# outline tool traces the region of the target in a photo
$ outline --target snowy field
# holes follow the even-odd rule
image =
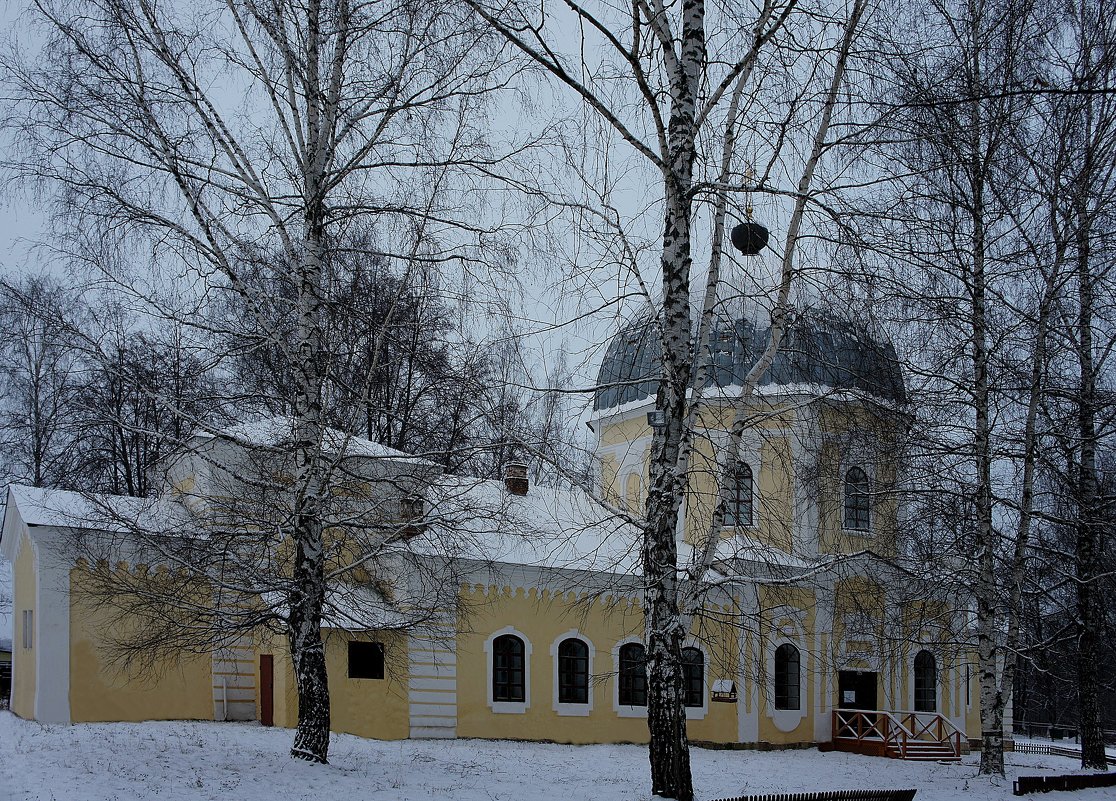
[[[248,724],[166,723],[42,726],[0,711],[0,799],[74,801],[216,799],[227,801],[294,801],[302,799],[368,801],[626,801],[648,798],[646,752],[639,746],[574,746],[469,740],[381,742],[335,734],[329,766],[315,766],[288,759],[291,732]],[[693,749],[694,782],[700,799],[719,799],[747,793],[853,788],[918,788],[917,801],[1012,799],[1010,782],[994,782],[976,777],[975,756],[961,765],[923,764],[816,751],[751,752]],[[1008,755],[1009,776],[1075,772],[1075,762],[1067,758]],[[1092,801],[1114,798],[1113,790],[1094,790],[1052,794],[1041,798]]]

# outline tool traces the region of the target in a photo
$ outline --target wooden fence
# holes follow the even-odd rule
[[[1017,796],[1039,792],[1063,791],[1107,787],[1116,787],[1116,774],[1077,774],[1057,776],[1020,776],[1013,782],[1013,793]]]
[[[912,801],[917,791],[913,789],[907,790],[843,790],[797,793],[785,793],[742,796],[729,799],[725,799],[721,801]]]
[[[1016,753],[1066,757],[1080,759],[1082,754],[1081,750],[1072,748],[1041,744],[1016,742],[1012,750]]]

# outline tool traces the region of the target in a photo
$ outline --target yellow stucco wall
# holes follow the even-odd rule
[[[388,632],[353,633],[337,630],[323,630],[331,705],[331,731],[387,740],[407,738],[409,734],[409,712],[408,685],[409,669],[406,638],[398,633]],[[273,704],[274,724],[279,727],[295,728],[298,721],[298,695],[289,649],[283,637],[269,635],[260,638],[255,667],[257,688],[261,686],[259,653],[268,653],[273,655]],[[385,679],[356,679],[348,677],[348,644],[349,640],[382,642],[385,648]],[[257,692],[257,719],[260,719],[260,696]]]
[[[576,743],[599,742],[645,742],[647,738],[646,720],[642,717],[623,717],[615,710],[616,666],[613,652],[619,641],[642,638],[643,624],[642,611],[625,599],[590,599],[570,593],[476,586],[463,590],[463,602],[471,608],[468,631],[460,631],[457,640],[458,737],[508,738]],[[488,704],[490,676],[486,640],[509,627],[520,633],[529,645],[528,668],[529,704],[522,714],[495,712]],[[555,657],[551,652],[560,640],[574,631],[592,643],[590,688],[593,708],[585,715],[561,715],[555,709]],[[707,699],[714,679],[734,677],[735,631],[709,623],[703,629],[706,658],[705,692]],[[688,732],[692,739],[726,742],[736,739],[736,705],[708,701],[704,720],[688,720]]]
[[[28,535],[22,534],[17,558],[13,568],[14,591],[13,606],[13,681],[11,710],[22,718],[34,718],[34,703],[36,683],[35,642],[31,649],[24,648],[23,637],[23,612],[30,609],[35,614],[36,600],[36,577],[33,545]]]
[[[78,567],[70,571],[70,709],[72,722],[165,720],[180,719],[213,719],[211,657],[182,654],[180,658],[157,667],[131,670],[115,667],[102,649],[109,623],[108,614],[94,608],[81,588],[86,576],[84,568]]]
[[[332,707],[331,729],[335,731],[382,739],[403,739],[409,735],[408,666],[406,638],[394,633],[382,632],[354,633],[332,630],[324,633],[326,656]],[[385,679],[354,679],[348,677],[348,644],[349,640],[381,642],[385,650]]]
[[[895,433],[900,422],[877,413],[867,406],[823,405],[819,410],[818,420],[824,440],[820,445],[817,469],[817,485],[819,509],[819,546],[822,553],[849,553],[869,548],[886,557],[896,552],[898,502],[894,492],[896,472]],[[863,468],[870,476],[871,504],[870,530],[864,532],[844,530],[843,526],[844,498],[844,477],[847,470],[854,465]]]
[[[620,421],[605,425],[600,429],[600,441],[602,445],[612,445],[624,442],[631,442],[651,434],[651,429],[647,424],[645,415],[642,413],[637,416],[627,420]],[[652,401],[648,401],[648,408],[652,407]]]

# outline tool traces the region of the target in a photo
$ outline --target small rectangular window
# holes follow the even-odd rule
[[[358,679],[384,679],[384,647],[382,643],[372,642],[350,641],[348,645],[348,677]]]
[[[33,644],[33,610],[23,610],[22,615],[22,646],[26,649],[31,649]]]

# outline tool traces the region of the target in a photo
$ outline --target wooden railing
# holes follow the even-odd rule
[[[886,751],[890,751],[906,759],[913,743],[926,743],[949,747],[954,757],[959,758],[961,754],[962,733],[955,725],[939,713],[927,712],[837,709],[833,713],[833,738],[874,746],[882,743]]]

